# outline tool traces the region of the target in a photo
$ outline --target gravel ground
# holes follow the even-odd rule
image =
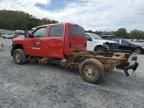
[[[77,71],[72,71],[64,69],[58,66],[50,65],[27,64],[22,66],[14,64],[11,56],[10,55],[10,50],[9,45],[11,44],[8,40],[4,40],[0,39],[1,42],[4,41],[5,48],[0,48],[0,108],[144,108],[144,75],[143,71],[144,57],[143,55],[138,55],[139,59],[140,65],[137,71],[137,78],[125,78],[123,71],[116,70],[111,74],[106,74],[104,82],[99,85],[96,85],[85,82],[81,79]]]

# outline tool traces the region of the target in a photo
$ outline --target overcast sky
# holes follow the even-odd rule
[[[100,30],[109,30],[107,31],[115,30],[122,27],[129,29],[127,30],[137,29],[144,30],[144,0],[0,0],[0,11],[1,9],[14,10],[18,10],[26,12],[39,18],[43,18],[44,17],[52,19],[57,20],[60,22],[69,22],[76,23],[83,26],[85,29]]]

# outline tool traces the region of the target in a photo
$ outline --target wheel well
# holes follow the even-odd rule
[[[141,49],[143,48],[137,47],[134,49],[138,49],[143,50]]]
[[[23,49],[23,46],[19,44],[15,44],[17,45],[12,45],[11,56],[13,56],[13,53],[15,49]]]
[[[133,50],[136,51],[134,50],[140,49],[142,54],[143,51],[142,49],[143,48],[137,47]]]
[[[104,46],[100,45],[99,45],[95,47],[94,50],[95,52],[96,48],[102,47],[103,48],[106,48]]]

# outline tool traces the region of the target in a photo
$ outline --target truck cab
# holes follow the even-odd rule
[[[69,55],[73,52],[86,50],[86,44],[85,33],[84,29],[80,26],[75,24],[65,23],[60,23],[58,24],[54,24],[38,26],[33,32],[24,36],[19,36],[13,39],[12,42],[12,49],[11,53],[12,55],[14,54],[14,50],[19,48],[23,50],[23,51],[26,56],[39,57],[58,58],[62,59],[63,58],[68,55]]]

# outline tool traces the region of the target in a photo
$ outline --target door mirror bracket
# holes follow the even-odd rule
[[[30,32],[26,31],[25,32],[24,36],[27,38],[32,38],[32,34]]]

